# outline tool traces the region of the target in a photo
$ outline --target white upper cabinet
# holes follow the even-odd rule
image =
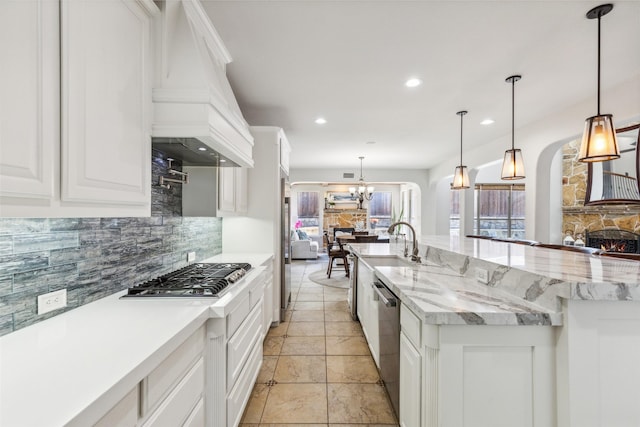
[[[225,216],[246,214],[248,207],[248,191],[247,184],[248,174],[246,168],[228,167],[220,167],[218,171],[218,216]]]
[[[153,15],[159,11],[152,0],[117,0],[95,1],[73,0],[0,1],[0,52],[5,60],[0,69],[0,216],[33,217],[150,216],[151,116],[151,40]]]
[[[3,59],[0,68],[0,196],[25,198],[48,199],[54,195],[55,180],[59,141],[59,71],[58,20],[58,3],[50,1],[1,1],[0,6],[0,54]]]
[[[123,0],[94,2],[65,0],[61,3],[62,81],[62,195],[63,201],[146,205],[150,203],[150,124],[151,102],[150,45],[152,4]]]
[[[280,137],[280,165],[283,171],[289,176],[290,160],[290,156],[291,148],[289,143],[286,137],[285,137],[283,133]]]

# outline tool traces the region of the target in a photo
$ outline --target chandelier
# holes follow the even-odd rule
[[[374,186],[368,186],[364,181],[362,170],[362,162],[364,158],[363,156],[360,156],[360,176],[358,184],[358,187],[349,187],[349,191],[351,196],[358,200],[359,204],[359,208],[362,208],[362,204],[364,200],[370,201],[372,198],[374,190]]]

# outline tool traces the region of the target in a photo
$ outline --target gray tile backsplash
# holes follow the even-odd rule
[[[80,306],[164,273],[185,266],[188,252],[195,251],[199,260],[218,254],[222,249],[221,238],[222,218],[185,218],[178,216],[155,216],[146,218],[52,218],[36,219],[14,218],[0,219],[0,336],[61,313],[62,309],[41,316],[37,316],[37,295],[66,287],[68,300],[67,310]]]

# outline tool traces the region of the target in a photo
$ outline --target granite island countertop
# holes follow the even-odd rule
[[[425,323],[438,324],[511,325],[562,325],[562,299],[603,300],[640,300],[640,262],[600,257],[578,253],[487,240],[444,236],[425,236],[418,240],[422,264],[411,263],[406,267],[394,267],[380,266],[375,268],[376,273]],[[391,244],[350,244],[351,248],[356,255],[363,257],[403,256],[404,242],[395,243],[392,238]],[[477,270],[486,270],[488,278],[486,285],[476,278]]]

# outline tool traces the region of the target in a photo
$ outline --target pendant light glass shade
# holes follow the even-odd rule
[[[615,128],[611,114],[600,114],[600,53],[601,49],[600,42],[601,17],[610,12],[613,8],[613,4],[604,4],[591,9],[586,15],[588,19],[598,19],[598,51],[597,56],[598,60],[597,75],[597,115],[586,119],[578,160],[582,162],[601,162],[620,158],[620,154],[617,141]]]
[[[502,180],[514,180],[521,179],[525,178],[524,171],[524,167],[523,162],[522,153],[520,149],[511,149],[505,151],[501,176]]]
[[[463,129],[463,117],[468,111],[460,111],[455,114],[460,115],[460,165],[455,168],[454,178],[452,184],[451,189],[456,190],[465,189],[470,187],[468,174],[467,167],[462,164],[462,151]]]
[[[521,79],[521,75],[514,75],[507,78],[505,81],[512,84],[512,140],[511,149],[505,151],[505,154],[503,162],[501,177],[502,180],[516,180],[525,178],[523,159],[521,149],[514,149],[515,131],[515,82]]]
[[[451,188],[456,190],[469,188],[470,184],[469,183],[469,178],[467,168],[467,166],[462,165],[456,167],[455,170],[453,182]]]
[[[616,134],[612,116],[611,114],[588,117],[585,122],[585,126],[579,156],[579,160],[583,162],[598,162],[612,160],[620,158]]]

